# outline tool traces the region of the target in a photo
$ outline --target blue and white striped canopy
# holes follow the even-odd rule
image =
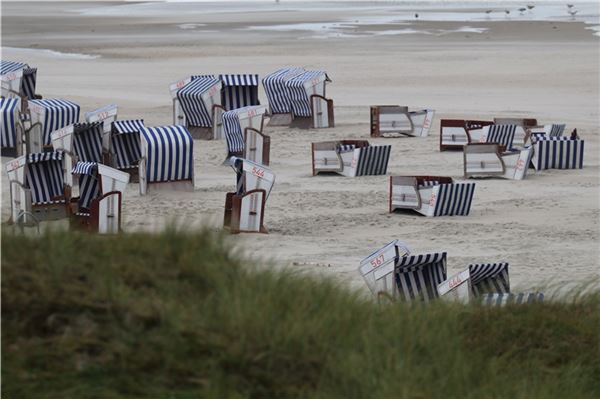
[[[286,82],[290,97],[291,110],[294,116],[303,117],[309,117],[312,115],[312,111],[310,102],[310,98],[304,87],[304,83],[318,77],[324,76],[328,80],[326,73],[323,71],[311,70],[313,71],[307,71],[291,79]]]
[[[193,140],[191,134],[184,126],[176,126],[150,127],[146,127],[142,129],[141,134],[145,144],[147,153],[145,154],[147,161],[147,183],[186,180],[192,179],[193,173]]]
[[[200,127],[212,127],[212,110],[207,109],[201,96],[204,93],[220,81],[211,76],[197,76],[189,83],[177,92],[177,97],[180,103],[189,125]]]
[[[288,67],[276,71],[266,76],[262,81],[269,103],[271,113],[275,114],[291,112],[290,96],[289,91],[286,85],[287,81],[305,72],[304,68],[292,67]]]
[[[254,108],[257,106],[248,106],[235,110],[226,112],[222,114],[223,126],[229,154],[238,153],[243,152],[245,145],[244,138],[239,119],[239,112]]]
[[[27,169],[25,177],[25,186],[30,188],[32,196],[32,204],[45,204],[54,202],[56,197],[64,197],[63,153],[59,151],[54,152],[36,153],[31,153],[27,155]]]
[[[532,158],[532,162],[536,170],[549,169],[583,169],[584,140],[578,139],[572,139],[569,137],[543,137],[541,138],[536,138],[533,143],[534,153]]]
[[[26,97],[31,100],[35,98],[36,76],[37,72],[37,68],[31,68],[26,64],[18,62],[8,61],[1,60],[0,63],[0,76],[8,73],[17,71],[23,69],[23,77],[21,83],[20,94]]]
[[[95,175],[97,166],[97,162],[84,162],[80,161],[76,163],[76,164],[72,169],[71,173],[74,174],[78,174]]]
[[[256,74],[233,74],[223,75],[223,74],[218,77],[223,82],[222,97],[222,103],[226,110],[231,110],[248,106],[260,104],[258,97],[259,76]]]
[[[124,169],[134,167],[138,165],[138,162],[141,157],[140,140],[140,133],[144,126],[143,120],[122,120],[113,122],[112,127],[112,132],[111,143],[112,151],[116,158],[116,165],[118,169]]]
[[[438,195],[434,211],[434,216],[453,216],[457,215],[462,216],[467,216],[470,212],[476,183],[452,183],[450,184],[440,184]]]
[[[45,117],[43,123],[43,141],[44,145],[51,145],[51,138],[50,134],[54,131],[79,121],[80,110],[80,106],[70,101],[61,99],[41,99],[39,100],[33,100],[29,101],[29,104],[34,104],[45,109]]]
[[[519,305],[524,304],[539,303],[544,301],[544,294],[539,292],[532,292],[530,293],[520,293],[516,294],[510,293],[492,293],[484,294],[481,300],[483,305],[492,306]]]
[[[74,152],[79,161],[88,162],[92,162],[103,163],[102,149],[103,122],[94,122],[92,123],[76,123],[74,126],[74,135],[73,140]]]
[[[77,164],[73,167],[72,174],[79,174],[79,198],[78,203],[80,212],[82,208],[89,209],[92,200],[100,195],[100,186],[97,174],[97,162],[77,162]]]
[[[427,302],[438,297],[437,285],[446,280],[446,252],[445,252],[418,255],[411,255],[397,258],[395,265],[395,279],[400,298],[406,301],[422,300]]]
[[[510,292],[510,286],[508,268],[509,270],[509,264],[505,262],[501,263],[473,264],[468,266],[470,274],[472,292],[475,297],[479,296],[485,293],[505,293]]]
[[[112,128],[113,134],[119,134],[138,133],[145,127],[143,119],[137,119],[135,120],[120,120],[112,122]]]
[[[508,150],[512,149],[515,133],[516,133],[517,125],[513,124],[507,124],[503,125],[490,125],[486,139],[486,143],[495,143],[503,146]]]
[[[16,146],[16,125],[18,121],[18,116],[20,100],[15,98],[15,99],[2,98],[0,101],[0,111],[2,119],[0,125],[0,147],[5,148],[12,148]]]

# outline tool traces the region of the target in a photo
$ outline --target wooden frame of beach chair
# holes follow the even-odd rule
[[[332,99],[328,99],[321,95],[317,94],[310,95],[310,99],[312,110],[312,128],[331,128],[335,126],[334,111],[334,105]]]
[[[523,180],[526,176],[529,163],[530,164],[533,151],[531,147],[505,152],[504,147],[498,144],[478,143],[464,145],[463,156],[464,175],[465,179],[472,177],[499,176],[509,179],[516,180]]]
[[[291,96],[288,88],[286,82],[295,77],[305,72],[304,68],[294,67],[287,67],[275,71],[265,76],[262,80],[264,90],[268,100],[270,117],[268,124],[270,126],[289,126],[292,121],[292,112],[290,100]]]
[[[494,119],[494,124],[501,125],[505,125],[514,124],[520,126],[524,128],[529,128],[533,127],[538,126],[537,119],[533,118],[529,118],[507,117],[499,117]]]
[[[118,111],[118,106],[115,104],[111,104],[101,108],[88,112],[84,115],[86,122],[90,123],[99,122],[103,122],[103,134],[102,139],[103,149],[105,153],[109,153],[110,147],[110,139],[112,128],[112,122],[117,121]]]
[[[370,133],[371,137],[380,137],[389,138],[403,136],[424,137],[428,136],[435,112],[434,110],[408,111],[408,106],[388,105],[370,106]]]
[[[360,262],[359,271],[365,282],[374,295],[379,295],[381,292],[390,294],[392,293],[394,284],[393,273],[395,262],[398,257],[410,254],[410,249],[406,244],[397,240],[394,240],[371,254],[365,258]]]
[[[229,160],[236,173],[237,188],[235,192],[230,192],[226,194],[224,214],[224,228],[228,229],[231,234],[235,234],[245,232],[268,233],[268,231],[264,224],[265,205],[275,181],[275,176],[273,172],[264,166],[242,158],[233,157]]]
[[[141,157],[141,143],[141,129],[145,128],[143,119],[136,120],[125,120],[115,121],[111,123],[111,129],[109,145],[110,163],[111,166],[130,175],[130,182],[139,183],[139,160]]]
[[[193,139],[191,134],[184,126],[178,125],[157,127],[145,127],[140,134],[140,144],[141,155],[138,165],[139,187],[140,195],[146,195],[149,189],[160,190],[194,191],[194,183]]]
[[[243,159],[244,158],[262,165],[269,166],[270,160],[270,136],[265,135],[255,128],[249,127],[244,128],[244,142],[245,142]]]
[[[451,119],[442,119],[440,122],[440,151],[462,149],[463,145],[471,143],[471,138],[469,133],[473,130],[481,129],[484,126],[492,125],[493,121],[473,120]]]
[[[69,209],[70,223],[71,227],[102,234],[118,233],[121,229],[122,209],[122,195],[129,180],[129,174],[101,164],[90,162],[78,162],[71,173],[79,176],[79,197],[71,198]],[[84,202],[88,206],[82,207]]]
[[[36,153],[23,155],[6,163],[5,167],[8,175],[10,190],[11,215],[10,222],[26,225],[36,224],[41,221],[65,219],[68,214],[68,204],[71,193],[71,187],[66,183],[68,174],[65,165],[65,159],[61,152],[47,152],[45,153]]]
[[[389,212],[393,213],[397,210],[408,210],[415,211],[425,216],[431,217],[436,216],[467,216],[470,212],[475,189],[475,183],[467,182],[454,182],[451,177],[437,176],[391,176],[389,186]]]
[[[80,115],[80,106],[70,101],[61,99],[42,99],[38,100],[29,100],[28,105],[31,126],[27,135],[28,147],[28,151],[37,152],[51,148],[51,133],[55,131],[78,122]],[[34,130],[34,126],[39,124],[39,128]],[[39,140],[41,147],[36,144]],[[38,133],[41,137],[37,138]]]

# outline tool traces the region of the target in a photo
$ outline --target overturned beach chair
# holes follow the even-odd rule
[[[514,146],[519,148],[525,146],[528,140],[529,136],[528,132],[525,127],[515,124],[495,124],[494,122],[486,121],[456,120],[442,119],[440,127],[440,151],[444,151],[450,149],[459,149],[468,144],[477,143],[496,143],[505,146],[508,150]]]
[[[214,138],[214,121],[221,120],[221,114],[224,110],[221,104],[221,96],[222,82],[218,79],[209,75],[191,76],[174,83],[170,85],[170,91],[173,102],[173,124],[183,126],[192,134],[194,138],[209,139]]]
[[[514,149],[511,151],[504,151],[505,147],[498,144],[474,143],[465,145],[463,158],[464,164],[464,178],[496,176],[514,180],[521,180],[526,177],[527,171],[533,155],[533,150],[531,146],[520,149]]]
[[[140,195],[145,195],[150,188],[156,189],[193,191],[194,183],[193,138],[189,131],[183,126],[172,125],[159,127],[144,127],[141,131],[140,152],[141,156],[138,165],[138,170]]]
[[[371,112],[371,137],[397,137],[402,135],[406,136],[423,137],[428,136],[435,112],[434,110],[409,111],[407,106],[373,106],[370,108]]]
[[[547,125],[536,126],[530,127],[530,131],[532,135],[538,135],[542,134],[548,137],[562,137],[566,128],[566,124],[545,124]]]
[[[272,171],[262,165],[241,158],[233,157],[230,160],[232,166],[236,173],[236,191],[227,193],[226,197],[224,219],[224,227],[229,229],[230,233],[251,232],[269,233],[264,224],[264,215],[266,202],[274,184],[275,176]]]
[[[304,68],[292,67],[286,67],[278,70],[266,76],[262,79],[263,86],[268,100],[271,118],[269,120],[269,126],[286,126],[291,124],[292,120],[291,95],[288,87],[286,83],[293,78],[305,72]]]
[[[532,142],[533,154],[531,158],[531,162],[536,171],[548,169],[583,169],[584,146],[585,141],[579,138],[563,137],[547,137],[544,135],[540,136],[532,135]]]
[[[6,98],[13,98],[17,97],[21,99],[22,111],[25,112],[28,100],[39,99],[42,97],[35,94],[36,86],[37,68],[32,68],[27,64],[18,62],[1,60],[0,63],[1,95]]]
[[[270,137],[262,134],[263,122],[267,107],[260,105],[255,106],[248,106],[228,111],[222,114],[223,128],[225,135],[227,147],[227,159],[233,156],[242,157],[263,165],[268,165],[270,148]]]
[[[119,232],[121,224],[122,196],[129,179],[129,174],[95,162],[78,162],[72,170],[72,174],[79,178],[74,181],[78,181],[79,197],[70,198],[70,226],[92,232],[97,232],[102,234]]]
[[[61,99],[41,99],[39,100],[30,100],[28,104],[28,108],[30,116],[31,126],[27,135],[28,152],[40,152],[51,145],[51,133],[55,131],[78,122],[80,115],[80,106],[70,101]]]
[[[73,162],[87,162],[104,163],[106,156],[103,152],[102,142],[103,130],[103,122],[96,122],[92,123],[77,123],[58,129],[51,133],[51,140],[54,150],[59,150],[70,156]]]
[[[67,217],[67,209],[71,191],[70,178],[62,152],[56,151],[55,152],[33,153],[21,156],[5,164],[8,176],[10,187],[11,221],[14,223],[28,225],[36,224],[41,221],[62,219]]]
[[[475,120],[443,119],[440,122],[440,151],[443,151],[457,149],[462,149],[463,146],[471,142],[469,134],[470,130],[478,130],[485,126],[491,125],[495,122],[489,121]]]
[[[393,213],[397,210],[412,210],[426,216],[467,216],[470,212],[473,197],[475,189],[475,183],[459,182],[454,182],[452,178],[440,176],[390,176],[389,212]]]
[[[446,252],[441,252],[416,255],[411,255],[407,246],[395,240],[362,260],[359,267],[359,272],[364,279],[371,292],[378,297],[386,296],[394,300],[398,299],[410,302],[428,302],[438,297],[437,286],[446,279]]]
[[[326,98],[326,83],[332,82],[324,71],[311,70],[305,72],[290,79],[285,83],[289,91],[292,117],[291,126],[302,128],[328,128],[334,126],[333,100]]]
[[[371,146],[367,140],[343,140],[338,141],[319,142],[311,144],[312,156],[312,172],[313,176],[323,172],[334,172],[349,177],[353,177],[371,175],[386,175],[391,151],[391,145]]]
[[[124,172],[129,173],[130,177],[130,181],[135,182],[139,181],[138,171],[141,154],[140,144],[141,138],[140,139],[141,130],[145,127],[143,120],[124,120],[112,122],[109,145],[110,165],[115,168]]]
[[[16,157],[22,155],[24,152],[23,144],[24,130],[21,111],[21,102],[20,98],[0,98],[0,110],[1,118],[0,125],[0,141],[1,155],[4,156]]]
[[[102,143],[104,151],[107,152],[109,151],[109,145],[111,129],[111,124],[117,120],[118,108],[117,104],[111,104],[89,112],[84,115],[86,122],[90,123],[99,122],[103,122],[103,130]]]
[[[529,293],[490,293],[486,294],[481,297],[481,304],[488,306],[496,306],[500,307],[508,305],[520,305],[525,304],[540,303],[544,302],[544,294],[539,292],[531,292]]]
[[[450,277],[446,280],[438,285],[437,289],[441,298],[450,300],[454,300],[465,303],[469,303],[472,299],[481,297],[486,294],[491,293],[503,294],[510,292],[509,269],[509,264],[505,262],[499,263],[471,264],[464,270]]]

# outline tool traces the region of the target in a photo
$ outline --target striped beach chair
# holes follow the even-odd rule
[[[39,129],[32,130],[27,139],[31,152],[40,151],[51,144],[51,133],[55,131],[75,123],[79,121],[80,113],[80,106],[70,101],[62,99],[42,99],[38,100],[29,100],[28,106],[31,122],[31,127],[39,126]]]
[[[143,120],[124,120],[112,122],[109,146],[109,149],[112,167],[130,174],[130,180],[134,182],[139,181],[138,170],[141,153],[140,135],[142,130],[145,126]]]
[[[290,98],[292,121],[291,125],[296,127],[305,128],[325,128],[334,127],[333,100],[326,98],[326,83],[332,82],[324,71],[311,70],[305,72],[290,79],[285,82]]]
[[[46,220],[55,220],[67,217],[67,210],[70,188],[66,183],[66,175],[71,175],[67,171],[62,151],[55,152],[33,153],[21,156],[5,164],[8,176],[10,187],[11,219],[12,223],[21,223],[27,225]]]
[[[544,135],[547,137],[562,137],[566,128],[566,124],[547,124],[545,125],[531,127],[530,130],[532,135]]]
[[[325,172],[334,172],[347,177],[354,177],[372,175],[386,175],[391,151],[391,145],[371,146],[367,140],[343,140],[338,141],[320,142],[311,144],[312,159],[312,172],[313,176]]]
[[[285,126],[290,124],[292,120],[291,96],[288,87],[286,83],[293,78],[305,72],[304,68],[292,67],[287,67],[278,70],[265,76],[262,80],[264,90],[268,100],[271,117],[269,121],[269,125],[276,126]]]
[[[265,205],[275,181],[275,176],[273,172],[264,166],[242,158],[235,157],[231,157],[230,162],[236,174],[236,191],[227,193],[226,197],[224,219],[224,227],[229,229],[230,233],[234,234],[242,232],[250,232],[269,233],[264,224]]]
[[[260,105],[260,102],[258,97],[259,75],[255,74],[221,74],[218,79],[222,82],[221,103],[225,108],[225,110],[232,110],[245,107]]]
[[[451,119],[442,119],[440,122],[440,151],[461,149],[465,145],[472,142],[470,134],[473,131],[480,131],[484,126],[493,125],[493,121],[473,120]]]
[[[429,302],[438,298],[437,286],[446,279],[446,252],[440,252],[416,255],[411,255],[407,247],[396,242],[392,242],[361,261],[359,272],[374,295],[384,296],[409,302]]]
[[[103,122],[103,129],[102,142],[104,151],[107,152],[109,151],[111,128],[111,123],[117,120],[118,112],[118,106],[115,104],[111,104],[89,112],[84,115],[86,122],[90,123],[99,122]]]
[[[23,141],[24,129],[21,117],[21,102],[20,98],[0,98],[0,110],[1,118],[0,125],[0,144],[2,156],[7,156],[16,157],[23,154]]]
[[[579,138],[561,137],[548,137],[544,136],[538,137],[534,135],[532,139],[533,154],[531,158],[531,162],[536,171],[548,169],[583,169],[584,146],[585,141]]]
[[[403,136],[424,137],[428,136],[435,112],[436,111],[428,109],[416,111],[409,111],[407,106],[373,106],[370,108],[371,112],[371,137],[396,137]]]
[[[467,216],[470,212],[475,189],[475,183],[455,182],[450,177],[436,176],[390,176],[389,212],[392,213],[398,210],[408,210],[417,212],[427,217],[442,216]]]
[[[0,73],[2,84],[2,96],[6,98],[12,98],[16,96],[20,97],[23,103],[24,103],[28,100],[38,99],[42,97],[35,95],[36,86],[37,68],[31,68],[28,64],[18,62],[1,60],[0,63]]]
[[[119,232],[121,224],[122,196],[129,179],[129,174],[95,162],[77,162],[71,171],[77,178],[79,193],[78,197],[70,198],[70,216],[71,226],[89,231],[97,232],[102,234]]]
[[[138,165],[140,195],[145,195],[150,188],[170,190],[182,190],[193,191],[194,184],[193,137],[184,126],[172,125],[159,127],[145,127],[140,130],[140,152],[141,156]]]
[[[51,140],[53,148],[64,152],[73,158],[75,161],[103,163],[105,157],[103,153],[102,139],[103,133],[103,122],[95,122],[93,123],[77,123],[58,129],[51,133]]]
[[[519,305],[537,303],[542,303],[544,300],[544,294],[539,292],[532,292],[528,293],[490,293],[486,294],[481,297],[481,303],[482,305],[494,307],[495,306],[500,307],[508,305]]]
[[[200,76],[191,76],[174,83],[170,85],[170,91],[173,102],[173,124],[183,126],[187,128],[195,138],[213,138],[214,134],[213,129],[214,120],[220,120],[220,115],[223,109],[221,102],[221,96],[222,82],[213,76],[209,75],[202,75]]]
[[[496,176],[514,180],[521,180],[525,178],[533,153],[532,147],[528,146],[521,149],[514,149],[511,151],[504,151],[505,147],[498,144],[475,143],[465,145],[463,150],[464,178],[475,177],[481,177]]]
[[[261,164],[268,165],[270,145],[270,138],[262,133],[264,115],[268,107],[259,105],[240,108],[225,112],[222,115],[223,128],[226,140],[227,148],[227,159],[233,156],[244,157]],[[250,144],[255,143],[255,145],[247,148],[246,141]],[[261,146],[259,152],[256,143],[260,141]],[[251,151],[253,157],[247,157]]]

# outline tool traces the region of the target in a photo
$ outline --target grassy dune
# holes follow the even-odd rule
[[[191,233],[169,231],[159,235],[136,234],[105,237],[68,233],[48,233],[39,239],[6,235],[2,236],[2,393],[5,398],[349,398],[600,398],[600,296],[597,291],[567,302],[498,309],[438,303],[427,307],[398,304],[376,305],[332,282],[286,272],[272,272],[252,268],[226,246],[220,236],[207,232]]]

